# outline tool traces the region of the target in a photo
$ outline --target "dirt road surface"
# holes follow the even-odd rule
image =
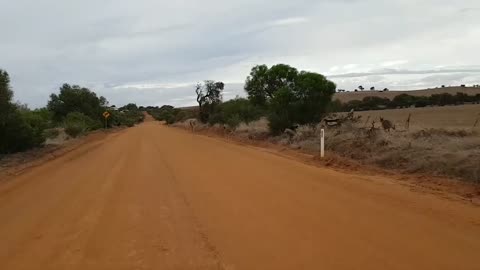
[[[139,126],[109,135],[103,139],[89,142],[61,157],[31,169],[18,176],[0,181],[0,269],[82,269],[154,269],[262,269],[422,269],[480,269],[480,207],[412,190],[384,177],[362,176],[315,167],[256,148],[242,146],[168,127],[149,121]]]

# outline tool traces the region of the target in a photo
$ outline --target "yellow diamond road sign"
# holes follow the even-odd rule
[[[108,118],[110,115],[110,113],[106,111],[103,113],[104,118]]]

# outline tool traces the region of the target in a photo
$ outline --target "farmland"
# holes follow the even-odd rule
[[[354,100],[361,100],[368,96],[374,96],[383,98],[387,98],[391,100],[396,96],[402,94],[406,94],[414,96],[430,96],[435,94],[439,94],[448,93],[454,95],[458,92],[464,93],[468,95],[473,95],[480,94],[480,88],[474,87],[447,87],[443,88],[439,88],[418,90],[394,91],[388,91],[384,92],[380,91],[368,91],[350,92],[346,92],[336,93],[332,99],[337,99],[344,103]]]
[[[370,117],[369,124],[373,120],[379,123],[379,118],[381,117],[391,121],[399,128],[403,128],[409,115],[411,115],[410,128],[414,130],[434,128],[451,129],[472,129],[475,122],[480,115],[480,104],[473,104],[471,105],[450,106],[415,108],[393,109],[356,112],[356,114],[361,115],[364,122]],[[480,130],[480,124],[477,124],[476,129]]]

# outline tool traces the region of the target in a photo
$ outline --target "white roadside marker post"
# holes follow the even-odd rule
[[[325,155],[324,150],[324,129],[321,129],[320,144],[320,154],[321,158],[324,158],[324,153]]]

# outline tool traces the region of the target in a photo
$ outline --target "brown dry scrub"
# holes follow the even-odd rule
[[[352,160],[358,163],[406,173],[424,174],[456,178],[475,183],[480,183],[480,136],[478,131],[459,129],[426,129],[411,131],[400,131],[386,132],[377,128],[372,132],[357,125],[346,124],[340,127],[326,129],[326,151],[346,159],[336,161],[347,163]],[[220,134],[245,140],[258,141],[266,141],[313,154],[318,154],[320,145],[318,134],[319,128],[315,130],[307,126],[300,126],[293,137],[285,135],[274,137],[269,137],[267,119],[262,119],[247,125],[242,123],[235,131],[226,131],[220,126],[209,127],[199,123],[194,130],[210,133]],[[189,123],[177,123],[173,126],[189,129]]]
[[[422,173],[453,177],[473,182],[480,183],[480,137],[477,132],[461,130],[453,131],[438,129],[431,129],[412,132],[394,132],[388,133],[381,130],[376,130],[372,133],[364,129],[359,129],[348,125],[335,130],[331,130],[327,133],[326,142],[327,149],[344,157],[356,160],[364,164],[375,165],[388,169],[398,170],[405,173]]]

